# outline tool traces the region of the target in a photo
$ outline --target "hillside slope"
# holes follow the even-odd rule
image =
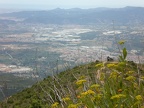
[[[92,63],[85,65],[78,66],[72,69],[66,71],[54,76],[45,78],[43,81],[39,82],[31,87],[26,89],[21,92],[14,95],[8,98],[4,101],[0,103],[0,107],[3,108],[85,108],[92,108],[96,107],[103,108],[131,108],[129,107],[136,108],[140,108],[140,106],[144,106],[144,65],[138,64],[134,64],[136,63],[126,61],[116,62],[99,62],[97,61]]]

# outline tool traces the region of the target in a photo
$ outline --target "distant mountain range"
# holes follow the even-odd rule
[[[85,9],[74,8],[72,9],[62,9],[58,8],[53,10],[41,11],[28,11],[14,12],[10,13],[0,14],[0,16],[7,17],[13,17],[25,19],[21,22],[28,23],[36,23],[53,24],[90,24],[107,23],[111,23],[113,20],[119,24],[123,24],[140,23],[144,23],[144,8],[142,7],[126,7],[124,8],[103,8]]]

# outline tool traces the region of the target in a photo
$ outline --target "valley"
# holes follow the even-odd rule
[[[24,89],[25,88],[30,87],[36,82],[40,81],[44,78],[58,73],[64,70],[66,70],[78,65],[83,64],[89,63],[97,60],[102,61],[106,61],[107,56],[112,57],[116,62],[118,59],[118,55],[120,55],[117,43],[121,40],[126,40],[125,46],[128,51],[128,55],[127,59],[136,63],[144,63],[144,25],[139,23],[135,23],[127,24],[123,25],[116,22],[115,23],[109,22],[105,23],[89,24],[56,24],[32,23],[22,22],[26,18],[10,17],[6,17],[5,20],[11,20],[17,22],[9,23],[1,23],[0,26],[0,100],[1,100],[11,95]],[[4,19],[4,17],[0,15],[0,19]]]

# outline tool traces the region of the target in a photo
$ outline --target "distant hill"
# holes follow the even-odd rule
[[[111,23],[113,19],[116,23],[124,24],[139,23],[143,23],[144,21],[144,8],[142,7],[126,7],[124,8],[102,8],[84,9],[75,8],[71,9],[62,9],[58,8],[53,10],[41,11],[28,11],[14,12],[10,13],[2,14],[0,16],[15,17],[20,18],[24,18],[23,22],[28,23],[36,23],[53,24],[90,24],[107,23]]]

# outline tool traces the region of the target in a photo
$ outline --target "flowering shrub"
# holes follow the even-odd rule
[[[139,106],[144,106],[144,88],[143,73],[139,74],[139,78],[134,75],[138,74],[136,70],[129,68],[128,63],[124,61],[125,62],[112,63],[108,63],[104,66],[100,65],[102,64],[97,64],[95,68],[99,68],[100,76],[98,79],[97,74],[98,76],[97,71],[93,73],[92,72],[92,76],[96,76],[96,82],[89,80],[90,76],[89,75],[84,77],[82,77],[75,82],[75,83],[78,87],[76,91],[76,97],[72,99],[73,98],[63,98],[63,101],[64,99],[67,104],[66,103],[65,108],[67,107],[70,108],[106,108],[104,107],[113,108],[143,108]],[[102,70],[103,67],[105,67],[106,68]],[[59,108],[61,108],[61,107],[59,103]],[[66,101],[67,100],[71,100],[71,103],[70,101]],[[122,68],[121,70],[119,69]]]

